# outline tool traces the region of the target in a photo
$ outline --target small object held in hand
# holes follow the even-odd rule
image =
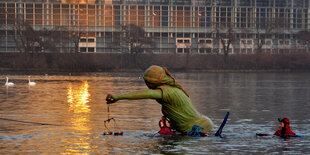
[[[116,136],[121,135],[123,135],[123,132],[121,131],[117,132],[114,132],[115,137]]]
[[[113,135],[113,131],[112,133],[111,130],[107,127],[107,123],[109,123],[112,119],[114,123],[114,128],[116,128],[116,130],[119,130],[115,120],[112,116],[112,118],[109,117],[109,105],[107,105],[107,111],[108,119],[104,121],[104,125],[107,130],[108,130],[108,132],[104,132],[103,135]],[[108,96],[106,98],[107,104],[112,103],[114,100],[109,93]],[[115,137],[116,136],[121,135],[123,135],[123,132],[121,131],[117,131],[119,132],[114,132]]]
[[[103,135],[112,135],[114,133],[112,132],[108,131],[110,132],[104,132]]]
[[[107,104],[110,104],[114,102],[114,99],[113,99],[111,94],[108,94],[106,98]]]

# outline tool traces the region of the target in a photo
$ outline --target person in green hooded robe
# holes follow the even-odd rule
[[[155,99],[158,103],[162,105],[162,111],[163,115],[169,119],[171,124],[176,131],[183,133],[189,132],[194,125],[198,125],[203,128],[202,133],[206,133],[210,132],[213,127],[213,122],[207,117],[199,113],[194,107],[191,102],[188,94],[182,87],[173,77],[167,69],[163,67],[152,65],[145,72],[143,77],[146,84],[149,89],[139,91],[131,92],[124,94],[120,95],[116,95],[108,94],[106,98],[107,104],[111,104],[124,99],[130,100],[143,99]]]

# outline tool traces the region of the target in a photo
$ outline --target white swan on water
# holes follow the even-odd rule
[[[8,77],[6,77],[6,81],[5,86],[13,86],[14,84],[15,83],[9,82],[8,81]]]
[[[30,76],[28,76],[28,80],[29,82],[27,83],[31,86],[37,85],[36,84],[36,82],[31,82],[30,80]]]

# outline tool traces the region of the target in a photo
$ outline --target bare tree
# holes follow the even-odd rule
[[[233,28],[231,24],[230,24],[225,28],[217,27],[215,30],[215,39],[219,42],[219,46],[221,43],[222,47],[224,56],[225,63],[226,62],[229,55],[229,50],[231,46],[234,42],[238,40],[236,33]],[[219,50],[221,50],[220,48]]]
[[[301,43],[305,45],[306,46],[306,50],[308,50],[305,52],[308,52],[310,43],[310,31],[301,31],[296,34],[298,35],[296,35],[298,40],[302,42]]]
[[[80,52],[79,47],[80,41],[81,43],[81,39],[84,35],[83,32],[79,31],[73,31],[65,27],[58,27],[53,30],[55,31],[57,35],[56,37],[58,38],[56,42],[56,44],[59,44],[61,48],[61,44],[63,46],[64,44],[68,45],[72,44],[74,47],[75,48],[69,51],[75,53]],[[63,43],[64,42],[66,43]]]
[[[74,51],[75,53],[80,52],[79,48],[79,44],[81,40],[82,34],[82,32],[79,32],[69,31],[68,34],[69,39],[72,44],[73,42],[74,47]]]
[[[301,41],[305,42],[309,44],[310,42],[310,31],[301,31],[297,33],[297,39]]]
[[[271,40],[271,35],[276,34],[282,33],[280,32],[283,31],[284,25],[285,25],[284,20],[282,17],[271,17],[264,19],[267,21],[263,22],[257,22],[256,26],[257,42],[257,49],[256,49],[258,54],[262,53],[263,49],[262,49],[265,44],[266,46],[266,41],[269,37]]]
[[[112,43],[111,45],[115,47],[115,46],[119,46],[119,48],[115,48],[121,50],[122,52],[127,51],[130,53],[135,54],[146,52],[152,52],[148,49],[155,46],[155,42],[149,37],[147,37],[145,32],[143,28],[139,26],[132,24],[128,25],[121,26],[120,31],[116,33],[115,34],[113,37]]]
[[[16,45],[17,49],[21,52],[30,53],[35,53],[42,52],[49,49],[53,51],[57,51],[55,40],[57,40],[57,36],[58,36],[56,31],[47,29],[38,30],[34,30],[32,26],[22,20],[16,20],[16,22],[14,26],[13,27],[15,32],[15,36],[14,38]]]

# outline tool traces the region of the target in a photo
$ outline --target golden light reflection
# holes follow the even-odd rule
[[[83,81],[83,83],[81,87],[77,89],[73,89],[72,84],[73,83],[69,83],[68,90],[67,103],[68,101],[69,107],[69,111],[75,113],[88,113],[91,111],[89,106],[88,104],[90,95],[88,91],[88,89],[89,85],[88,85],[87,81]]]
[[[69,137],[71,138],[66,139],[66,151],[62,154],[90,154],[91,151],[92,153],[92,148],[96,148],[96,146],[92,146],[91,143],[91,138],[88,136],[91,134],[90,131],[92,129],[90,124],[89,115],[91,111],[89,103],[90,99],[89,100],[90,94],[88,89],[89,87],[87,81],[83,81],[82,85],[78,87],[74,87],[72,83],[68,83],[67,96],[67,101],[69,106],[67,111],[73,114],[70,121],[73,127],[73,132],[76,136],[76,138]]]

